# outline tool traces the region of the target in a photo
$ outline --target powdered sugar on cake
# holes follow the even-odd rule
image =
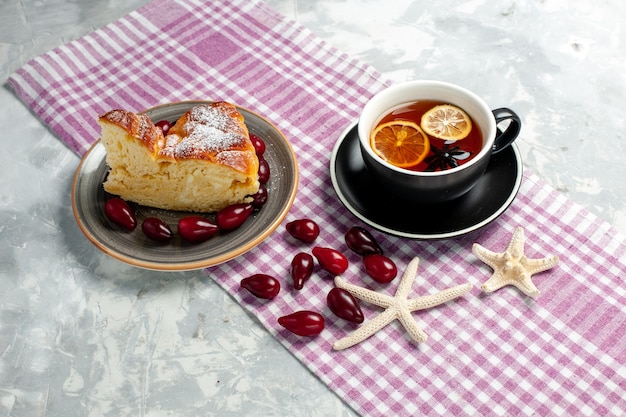
[[[231,151],[224,151],[217,154],[216,161],[224,165],[229,166],[240,171],[245,170],[246,166],[250,163],[248,155],[244,152],[236,150]]]
[[[184,139],[174,133],[166,136],[164,145],[159,153],[164,156],[181,159],[219,153],[220,151],[240,148],[245,145],[246,133],[239,124],[221,109],[206,105],[200,105],[192,109],[182,128],[185,137]]]

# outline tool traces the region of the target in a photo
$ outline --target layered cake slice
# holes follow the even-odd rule
[[[194,107],[180,117],[165,136],[160,128],[155,126],[148,116],[123,110],[113,110],[99,117],[102,130],[101,141],[106,150],[106,162],[110,169],[103,187],[106,191],[139,204],[164,209],[200,212],[215,212],[229,205],[250,200],[249,196],[255,194],[259,190],[258,171],[259,163],[243,117],[234,105],[224,102],[215,102]]]

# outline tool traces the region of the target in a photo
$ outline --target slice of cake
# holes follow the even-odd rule
[[[184,114],[164,136],[160,128],[155,126],[148,116],[123,110],[113,110],[99,117],[102,130],[101,141],[106,150],[106,162],[110,168],[104,187],[106,191],[139,204],[164,209],[201,212],[215,212],[229,205],[250,200],[249,196],[256,193],[259,189],[258,174],[258,160],[242,116],[233,105],[225,102],[215,102],[194,107]]]

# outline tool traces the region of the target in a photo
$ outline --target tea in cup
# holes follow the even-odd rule
[[[453,200],[468,192],[478,181],[486,169],[491,155],[503,150],[513,142],[518,135],[521,127],[521,119],[509,108],[491,110],[483,100],[475,94],[459,86],[439,81],[412,81],[394,85],[375,95],[363,108],[358,123],[358,132],[361,151],[365,164],[372,175],[382,185],[409,200],[422,203],[438,203]],[[504,129],[499,129],[497,124],[506,120],[510,121]]]

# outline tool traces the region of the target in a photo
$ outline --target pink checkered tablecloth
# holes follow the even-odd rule
[[[418,346],[411,343],[397,321],[363,343],[342,351],[332,351],[332,343],[354,330],[355,326],[332,318],[325,304],[326,294],[333,284],[329,276],[317,271],[301,292],[283,291],[278,298],[266,303],[253,303],[239,291],[239,279],[260,271],[286,278],[291,256],[310,247],[294,245],[281,228],[255,249],[227,263],[208,269],[207,273],[247,309],[304,364],[359,413],[366,415],[622,415],[626,409],[626,247],[623,237],[605,223],[561,195],[533,174],[525,173],[519,194],[510,208],[495,222],[472,236],[436,241],[415,241],[373,233],[402,271],[414,255],[421,259],[412,295],[425,294],[470,281],[473,291],[446,305],[412,314],[430,338]],[[389,83],[374,69],[331,47],[307,30],[256,0],[157,0],[105,27],[28,62],[8,80],[15,92],[71,149],[82,155],[100,135],[95,116],[116,107],[139,111],[166,102],[197,99],[226,100],[258,112],[274,122],[293,143],[301,172],[298,196],[285,222],[302,217],[315,218],[324,230],[315,244],[343,249],[342,235],[359,221],[342,206],[333,189],[328,170],[331,151],[339,134],[355,119],[366,100]],[[486,296],[479,288],[492,272],[470,252],[474,241],[494,251],[503,251],[517,225],[525,228],[527,256],[559,255],[560,265],[532,278],[543,294],[532,300],[510,286]],[[302,339],[281,330],[275,319],[301,307],[328,313],[326,330],[315,339]],[[351,265],[343,278],[358,285],[366,285],[358,257],[350,255]],[[362,303],[367,321],[381,310]],[[399,279],[380,290],[394,294]]]

